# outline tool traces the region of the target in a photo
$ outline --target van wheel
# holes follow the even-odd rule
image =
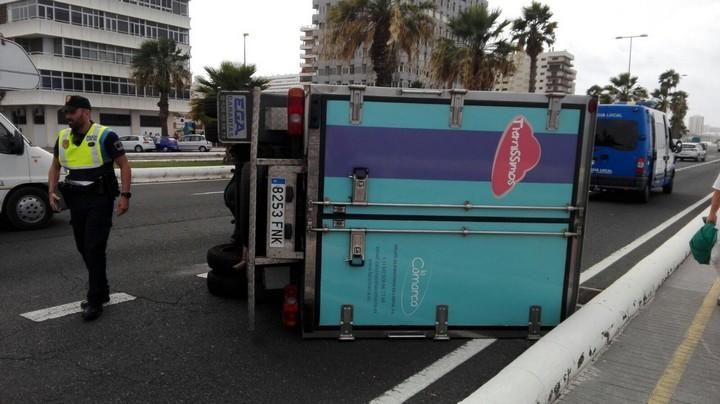
[[[675,173],[673,173],[669,183],[663,186],[663,193],[666,194],[672,194],[674,185],[674,179]]]
[[[17,190],[9,195],[6,206],[6,217],[11,226],[17,229],[24,230],[33,230],[45,227],[52,217],[52,212],[49,203],[47,191],[39,188],[29,187],[25,187]]]
[[[642,191],[640,191],[638,197],[638,201],[641,203],[645,203],[649,202],[651,191],[650,186],[648,183]]]

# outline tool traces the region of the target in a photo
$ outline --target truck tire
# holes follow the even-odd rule
[[[219,272],[216,270],[210,270],[207,275],[207,286],[209,293],[217,297],[230,298],[243,298],[247,296],[247,285],[245,276],[241,271],[227,272]]]
[[[648,203],[650,198],[651,190],[650,186],[648,183],[643,190],[638,193],[638,201],[641,203]]]
[[[21,230],[32,230],[41,228],[46,226],[52,217],[52,211],[49,205],[49,201],[47,191],[43,189],[34,187],[23,187],[12,192],[8,197],[5,207],[6,216],[7,220],[12,227]]]
[[[242,249],[235,244],[221,244],[210,248],[207,252],[207,263],[210,268],[219,272],[238,272],[233,267],[242,261]]]
[[[663,193],[666,194],[672,194],[674,185],[674,181],[675,173],[673,172],[669,183],[663,186]]]

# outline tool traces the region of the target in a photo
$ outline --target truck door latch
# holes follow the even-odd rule
[[[450,128],[462,128],[462,118],[464,106],[464,100],[467,90],[459,89],[454,89],[450,91],[451,102],[450,109],[450,117],[449,124]]]
[[[350,266],[356,267],[360,267],[364,266],[365,258],[365,251],[366,233],[363,231],[350,231],[350,252],[349,257],[347,260]]]
[[[350,115],[349,119],[351,125],[357,125],[361,124],[362,120],[362,110],[365,87],[364,85],[349,85],[350,93]]]
[[[369,172],[368,168],[360,167],[356,167],[353,171],[352,181],[353,185],[352,196],[352,203],[368,203],[367,184]]]
[[[552,93],[547,95],[549,100],[547,116],[547,120],[546,129],[551,130],[555,130],[559,129],[560,125],[560,115],[562,108],[562,100],[565,96],[565,94]]]

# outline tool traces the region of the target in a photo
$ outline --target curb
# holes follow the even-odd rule
[[[212,160],[223,159],[226,155],[225,151],[219,152],[208,151],[210,152],[154,152],[132,153],[126,153],[126,155],[130,161],[145,160],[189,160],[187,159],[196,160]]]
[[[207,167],[170,167],[148,168],[140,168],[132,170],[132,183],[154,183],[184,181],[191,181],[229,178],[233,175],[231,171],[235,166],[209,166]],[[119,169],[116,169],[116,174],[120,179],[120,174]]]
[[[705,211],[693,219],[678,232],[579,310],[547,334],[490,380],[460,403],[465,404],[505,404],[552,403],[558,399],[574,377],[597,358],[639,310],[651,302],[656,291],[690,254],[689,240],[702,224],[701,218],[708,212]]]

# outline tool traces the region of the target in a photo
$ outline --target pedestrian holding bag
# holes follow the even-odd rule
[[[717,229],[715,225],[716,224],[706,223],[695,233],[690,242],[690,246],[691,252],[695,260],[700,264],[706,265],[710,264],[711,254],[717,241]]]

